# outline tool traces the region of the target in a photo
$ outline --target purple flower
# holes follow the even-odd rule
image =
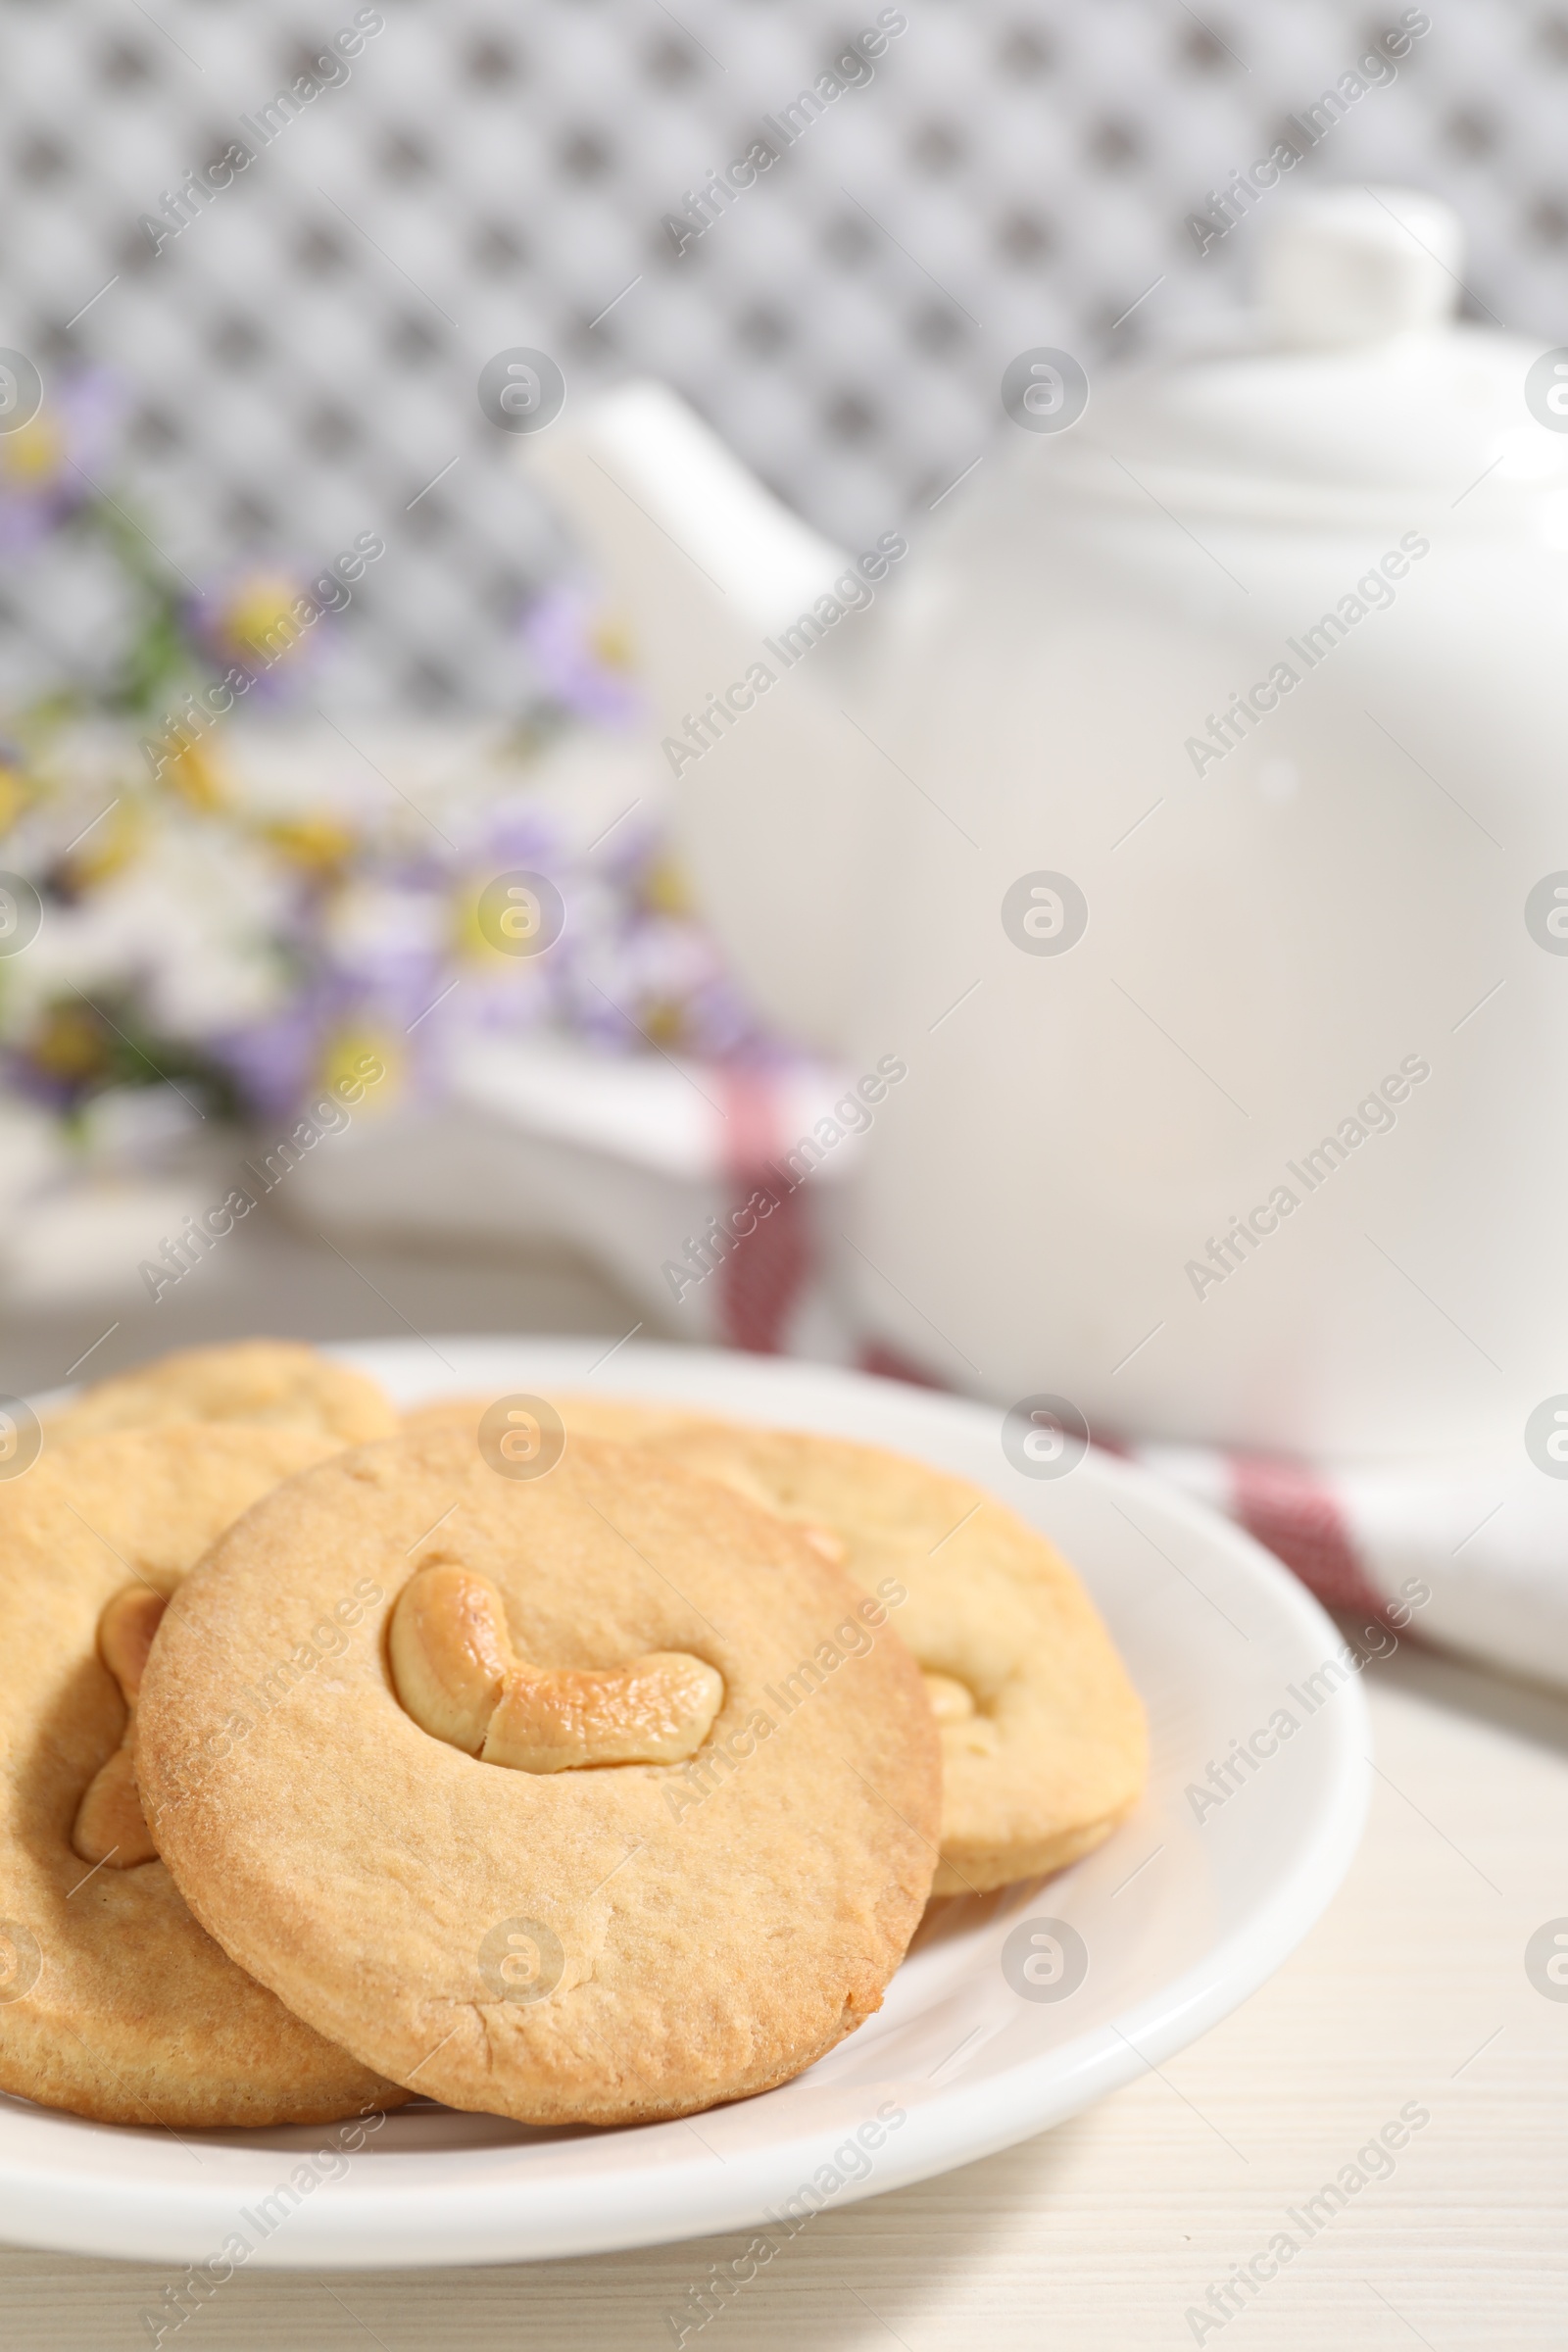
[[[550,699],[583,720],[614,727],[627,726],[642,714],[643,697],[633,677],[630,649],[619,627],[606,615],[601,602],[580,587],[560,583],[539,595],[524,612],[520,635],[539,682]]]
[[[237,666],[248,672],[268,701],[296,684],[319,643],[315,633],[328,607],[314,593],[302,575],[277,564],[256,564],[230,575],[185,607],[185,628],[220,671]]]
[[[113,376],[101,369],[78,369],[48,389],[35,417],[0,436],[0,548],[12,553],[31,548],[94,493],[125,408],[124,392]]]
[[[271,1019],[214,1041],[215,1055],[232,1076],[241,1098],[252,1112],[279,1116],[290,1110],[310,1086],[318,1057],[319,1039],[324,1026],[323,1007],[310,997],[299,996]]]

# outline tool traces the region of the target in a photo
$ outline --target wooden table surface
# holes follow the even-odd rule
[[[921,2185],[822,2215],[702,2333],[702,2352],[848,2352],[902,2345],[909,2352],[1132,2352],[1202,2342],[1232,2352],[1385,2352],[1568,2345],[1568,2006],[1537,1991],[1523,1966],[1531,1932],[1568,1911],[1568,1703],[1406,1647],[1370,1677],[1379,1769],[1369,1830],[1344,1889],[1303,1946],[1245,2007],[1196,2045],[1074,2121],[1010,2151]],[[169,2342],[182,2352],[382,2345],[386,2352],[511,2352],[516,2347],[623,2352],[675,2345],[668,2313],[739,2237],[535,2267],[396,2274],[238,2275]],[[141,2318],[172,2271],[0,2248],[0,2343],[22,2352],[111,2352],[150,2341]],[[1188,2317],[1216,2282],[1260,2251],[1297,2207],[1411,2099],[1430,2109],[1431,2123],[1253,2301],[1201,2335]]]

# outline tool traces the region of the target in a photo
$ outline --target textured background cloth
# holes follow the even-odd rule
[[[345,707],[394,694],[510,706],[516,694],[515,612],[567,551],[475,395],[479,368],[498,350],[526,344],[558,358],[573,399],[632,372],[670,380],[772,486],[842,543],[911,525],[1004,428],[998,384],[1008,359],[1043,342],[1075,350],[1092,370],[1240,298],[1256,252],[1254,216],[1200,257],[1185,219],[1399,21],[1400,9],[1310,0],[1263,8],[1118,0],[1091,8],[1001,0],[910,0],[907,30],[710,230],[677,257],[660,220],[817,74],[878,9],[729,0],[539,0],[525,12],[485,0],[385,0],[385,28],[214,204],[155,256],[136,220],[353,21],[355,3],[74,2],[5,9],[0,142],[4,304],[0,342],[29,352],[51,379],[73,359],[109,364],[122,376],[135,414],[129,467],[155,540],[203,589],[247,551],[270,551],[316,569],[367,528],[389,543],[346,619],[332,690]],[[1465,307],[1552,341],[1560,331],[1568,172],[1562,137],[1568,24],[1551,7],[1445,0],[1389,85],[1367,89],[1294,176],[1396,180],[1441,191],[1463,212],[1472,244]],[[80,645],[101,599],[64,553],[12,586],[0,691]]]

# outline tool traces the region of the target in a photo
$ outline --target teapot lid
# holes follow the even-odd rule
[[[1053,475],[1095,497],[1152,497],[1175,510],[1243,518],[1354,523],[1442,505],[1463,526],[1522,528],[1548,499],[1555,545],[1568,539],[1568,352],[1553,354],[1495,328],[1457,323],[1463,231],[1451,207],[1405,189],[1343,186],[1289,193],[1259,224],[1263,237],[1259,313],[1237,327],[1101,379],[1076,429],[1050,443]]]

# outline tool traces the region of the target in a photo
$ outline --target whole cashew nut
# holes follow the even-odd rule
[[[420,1568],[404,1588],[392,1612],[389,1646],[395,1691],[408,1714],[430,1735],[489,1762],[536,1774],[623,1763],[670,1763],[686,1760],[700,1748],[723,1700],[723,1682],[716,1670],[688,1653],[655,1652],[613,1669],[544,1668],[518,1658],[513,1648],[500,1593],[486,1578],[452,1563]]]
[[[132,1585],[114,1595],[104,1609],[97,1634],[101,1660],[118,1681],[127,1711],[121,1745],[90,1782],[78,1807],[72,1841],[74,1852],[83,1860],[123,1870],[157,1858],[157,1850],[147,1829],[132,1769],[132,1740],[138,1694],[150,1648],[167,1605],[167,1596],[144,1585]]]

